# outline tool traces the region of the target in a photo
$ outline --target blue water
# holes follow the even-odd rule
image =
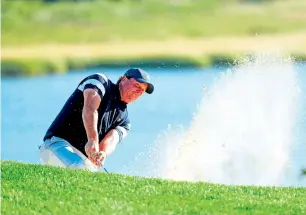
[[[62,75],[51,75],[27,78],[2,78],[2,159],[20,161],[30,163],[39,163],[39,154],[37,149],[37,145],[42,143],[42,139],[48,127],[55,117],[68,97],[73,91],[81,79],[90,74],[98,72],[106,74],[109,78],[115,82],[125,70],[122,69],[97,69],[88,71],[75,71]],[[130,163],[137,154],[146,151],[146,146],[154,142],[158,134],[167,128],[168,124],[181,124],[188,125],[191,119],[197,103],[201,97],[203,84],[209,86],[212,82],[213,78],[222,70],[211,68],[209,69],[188,69],[166,70],[162,69],[156,70],[148,69],[155,86],[155,92],[150,95],[146,94],[128,107],[132,128],[128,136],[117,148],[116,152],[107,159],[106,165],[109,170],[113,172],[123,172],[125,164]]]
[[[171,70],[167,69],[147,69],[155,86],[155,92],[151,95],[145,94],[138,100],[128,106],[132,128],[128,136],[117,148],[114,154],[110,155],[105,164],[109,171],[120,173],[126,173],[126,165],[133,166],[136,157],[140,154],[144,154],[143,159],[147,160],[147,155],[150,145],[154,144],[159,134],[167,129],[168,125],[181,125],[188,126],[192,119],[198,104],[202,97],[203,87],[205,85],[208,91],[214,83],[227,68],[202,68],[200,69],[175,69]],[[12,160],[30,163],[39,163],[39,154],[37,146],[42,143],[42,139],[47,129],[67,99],[81,80],[88,75],[98,72],[106,74],[109,78],[115,82],[123,73],[125,69],[104,69],[106,68],[83,71],[72,71],[66,74],[58,75],[48,75],[36,77],[24,78],[2,78],[1,84],[2,90],[2,119],[1,136],[2,146],[1,155],[3,160]],[[306,136],[306,126],[305,122],[306,116],[306,65],[298,65],[296,70],[301,91],[301,110],[296,130],[298,144],[305,146]],[[300,157],[304,162],[306,151],[296,150],[295,155]],[[134,164],[138,165],[140,161]]]

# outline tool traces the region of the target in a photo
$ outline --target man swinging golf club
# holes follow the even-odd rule
[[[115,150],[117,144],[125,138],[130,128],[130,122],[128,118],[127,104],[136,101],[145,91],[149,94],[153,93],[154,87],[150,81],[148,73],[141,69],[135,68],[130,68],[115,84],[103,74],[94,74],[89,76],[82,80],[67,101],[47,131],[43,139],[44,143],[40,147],[40,157],[43,164],[72,168],[78,168],[85,169],[98,172],[100,165],[104,165],[105,158]]]

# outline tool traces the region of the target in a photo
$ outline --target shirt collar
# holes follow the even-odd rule
[[[120,89],[119,91],[119,86],[118,84],[114,84],[112,87],[111,91],[112,93],[112,99],[123,103],[126,104],[128,104],[121,100]]]

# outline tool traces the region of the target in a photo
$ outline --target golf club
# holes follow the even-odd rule
[[[109,173],[105,167],[104,167],[100,161],[99,162],[100,168],[103,168],[106,173]]]

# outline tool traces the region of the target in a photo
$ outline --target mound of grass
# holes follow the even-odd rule
[[[206,183],[198,183],[178,182],[149,178],[142,178],[117,174],[94,173],[78,170],[73,170],[30,164],[2,161],[1,166],[2,176],[1,197],[2,201],[1,214],[78,214],[160,214],[283,214],[306,214],[306,188],[286,188],[239,186],[229,186]]]

